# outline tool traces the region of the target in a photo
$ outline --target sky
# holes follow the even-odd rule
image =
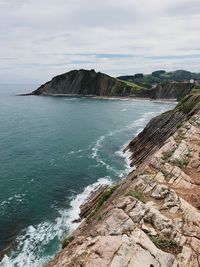
[[[55,76],[73,69],[93,69],[115,76],[138,73],[150,73],[155,70],[162,69],[169,71],[180,69],[186,69],[192,71],[200,72],[200,0],[94,0],[0,0],[0,83],[43,83]]]

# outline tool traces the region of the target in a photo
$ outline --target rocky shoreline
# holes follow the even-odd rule
[[[132,165],[136,165],[137,169],[131,173],[120,183],[109,188],[99,188],[82,207],[82,218],[86,217],[76,231],[70,236],[66,238],[63,244],[64,249],[46,266],[83,266],[90,267],[95,266],[104,267],[108,266],[117,267],[136,266],[189,267],[198,267],[200,262],[200,179],[200,96],[190,95],[181,101],[175,109],[153,119],[147,126],[127,147],[132,153]]]
[[[140,100],[157,102],[168,103],[178,103],[176,98],[169,98],[171,99],[165,98],[159,98],[153,99],[149,97],[125,96],[101,96],[91,95],[73,94],[43,94],[39,96],[44,96],[61,97],[69,97],[86,98],[102,100]],[[28,93],[26,94],[20,94],[16,96],[36,96],[36,95],[32,93]]]

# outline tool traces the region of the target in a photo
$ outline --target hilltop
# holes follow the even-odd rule
[[[136,85],[133,83],[129,84],[125,81],[121,81],[106,74],[100,72],[96,72],[93,70],[86,70],[80,69],[82,70],[73,70],[69,72],[59,75],[55,77],[50,81],[42,85],[36,90],[31,93],[34,95],[73,95],[108,96],[128,96],[141,88],[141,86]]]
[[[159,71],[155,71],[150,74],[148,74],[138,73],[133,75],[129,75],[119,76],[118,79],[131,82],[135,82],[136,83],[144,86],[148,88],[155,84],[169,82],[190,82],[190,80],[200,80],[200,73],[194,73],[189,71],[183,70],[178,70],[170,72],[166,72],[165,70],[157,70]]]
[[[194,77],[199,77],[198,74],[191,73],[186,71],[178,71],[170,73],[167,73],[163,71],[158,71],[154,72],[150,75],[136,74],[133,76],[123,76],[115,78],[103,73],[92,70],[73,70],[63,74],[56,76],[49,81],[42,85],[37,89],[26,95],[51,95],[55,96],[64,95],[74,95],[78,96],[82,95],[87,96],[116,97],[138,97],[154,99],[169,99],[180,100],[188,94],[194,89],[199,91],[198,79],[194,80]],[[190,78],[193,78],[192,83]]]

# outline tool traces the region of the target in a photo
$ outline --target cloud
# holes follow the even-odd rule
[[[200,27],[200,0],[139,0],[103,0],[99,1],[83,0],[0,0],[0,15],[1,19],[0,28],[0,76],[1,82],[41,83],[49,79],[53,76],[73,69],[86,68],[90,69],[94,68],[114,76],[139,72],[150,72],[156,69],[164,69],[168,70],[179,69],[187,69],[199,72],[200,58]]]

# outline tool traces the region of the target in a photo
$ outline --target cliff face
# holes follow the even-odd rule
[[[188,83],[166,83],[157,85],[156,87],[151,89],[140,86],[136,84],[118,80],[105,74],[98,72],[98,73],[93,70],[74,70],[55,77],[50,81],[42,85],[36,90],[31,93],[31,95],[82,95],[105,96],[129,96],[142,97],[156,99],[176,99],[180,100],[192,90],[192,85]]]
[[[153,89],[151,97],[154,99],[163,99],[161,98],[168,99],[173,98],[178,100],[178,101],[180,100],[191,92],[193,85],[189,83],[183,83],[173,82],[171,83],[167,83],[159,84]]]
[[[177,129],[186,118],[196,112],[195,107],[198,109],[198,104],[200,101],[200,95],[195,96],[189,95],[180,102],[175,109],[164,113],[152,119],[138,136],[131,141],[125,150],[130,150],[132,154],[131,158],[132,160],[131,165],[137,167],[141,164],[157,150],[161,147],[168,138],[177,131]]]
[[[122,96],[120,95],[126,96],[130,94],[131,90],[131,86],[129,86],[124,82],[120,81],[105,74],[98,72],[97,74],[94,70],[88,71],[90,70],[74,70],[55,77],[50,81],[41,86],[36,90],[31,93],[34,95],[49,95],[64,94],[85,95],[108,96]]]
[[[95,266],[102,267],[137,267],[141,266],[148,267],[196,267],[200,266],[200,164],[200,96],[189,96],[178,105],[175,110],[164,114],[152,120],[144,131],[130,143],[129,148],[133,151],[136,146],[137,153],[132,162],[137,164],[137,169],[118,185],[107,189],[101,189],[105,192],[99,197],[100,188],[96,198],[92,195],[95,200],[91,205],[91,210],[88,214],[89,205],[92,201],[88,201],[86,218],[65,244],[66,246],[57,257],[46,266],[80,266],[91,267]],[[143,148],[139,150],[139,144]],[[152,153],[148,148],[152,147]],[[158,134],[161,130],[160,139]]]

